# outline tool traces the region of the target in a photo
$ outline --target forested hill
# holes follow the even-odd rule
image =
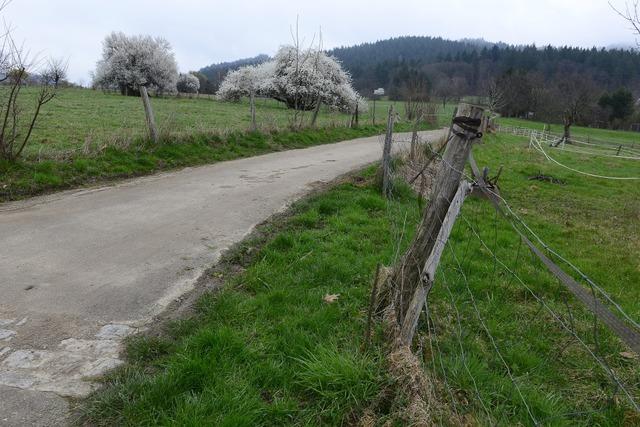
[[[498,78],[507,73],[529,74],[532,79],[546,81],[556,80],[568,75],[580,75],[583,79],[592,80],[601,90],[612,90],[622,86],[632,89],[640,89],[640,54],[634,51],[624,50],[589,49],[569,47],[510,46],[502,43],[494,44],[481,40],[455,41],[429,37],[401,37],[337,49],[331,51],[352,74],[356,88],[365,94],[378,87],[384,87],[393,92],[410,72],[420,73],[430,80],[432,88],[437,88],[439,82],[447,82],[449,86],[461,86],[457,89],[464,94],[479,94],[486,80]]]
[[[337,57],[352,75],[355,88],[367,97],[375,88],[384,87],[390,96],[402,97],[403,88],[408,80],[417,78],[426,82],[432,95],[444,94],[451,96],[482,94],[488,82],[508,76],[517,80],[517,84],[529,87],[552,84],[565,80],[570,76],[577,76],[590,83],[598,92],[610,91],[623,87],[640,93],[640,54],[636,51],[625,50],[589,49],[570,47],[509,46],[503,43],[491,43],[481,39],[456,41],[430,37],[406,36],[348,47],[335,48],[328,53]],[[227,71],[243,65],[259,63],[269,59],[265,54],[256,57],[234,62],[210,65],[199,71],[209,79],[209,90],[214,91]]]

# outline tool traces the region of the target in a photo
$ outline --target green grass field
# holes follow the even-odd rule
[[[258,132],[248,132],[250,121],[249,105],[246,100],[236,103],[223,102],[208,98],[169,97],[151,99],[161,134],[161,144],[152,145],[146,137],[145,118],[140,98],[85,89],[61,89],[56,98],[44,107],[31,140],[22,158],[15,162],[0,161],[0,201],[13,200],[67,188],[148,174],[163,170],[209,163],[277,151],[345,140],[384,133],[387,109],[393,104],[400,115],[395,131],[410,131],[413,124],[404,119],[404,102],[376,101],[376,120],[373,126],[373,108],[361,116],[359,127],[348,128],[349,115],[327,109],[322,109],[316,128],[310,128],[311,112],[302,113],[302,129],[291,130],[293,112],[274,100],[261,99],[257,101]],[[25,88],[23,101],[26,112],[32,104],[30,99],[37,93],[33,89]],[[433,128],[433,124],[422,124],[421,129]],[[444,123],[446,116],[438,116],[438,123]]]
[[[579,337],[611,366],[636,400],[640,399],[640,367],[637,360],[629,360],[619,354],[627,349],[600,323],[594,336],[593,318],[520,242],[519,237],[485,199],[467,199],[439,274],[441,281],[432,294],[432,315],[438,343],[429,357],[433,363],[431,371],[457,391],[463,389],[463,400],[473,401],[472,411],[482,424],[531,425],[534,419],[544,425],[633,425],[640,419],[625,401],[624,395],[612,385],[608,376],[577,340],[560,327],[557,321],[534,295],[538,296],[565,322],[572,325]],[[577,266],[610,294],[637,323],[640,319],[640,290],[636,285],[640,279],[640,241],[637,230],[640,217],[640,187],[637,181],[614,181],[582,176],[550,163],[539,153],[527,148],[527,138],[499,134],[474,150],[480,167],[487,165],[495,173],[500,166],[505,167],[500,179],[501,192],[518,214],[545,242]],[[582,170],[604,175],[632,176],[639,171],[638,161],[598,158],[554,151],[552,155],[563,163]],[[492,335],[518,386],[511,381],[482,322]],[[530,288],[531,292],[491,256],[490,250]],[[528,179],[539,174],[557,178],[562,184]],[[459,408],[464,414],[470,407],[463,405]],[[481,237],[489,249],[482,244],[475,233]],[[569,267],[558,261],[567,272]],[[529,405],[532,417],[524,402]]]
[[[386,202],[372,183],[373,169],[356,179],[294,205],[290,216],[263,226],[261,237],[245,242],[228,256],[223,268],[211,274],[226,281],[223,290],[202,297],[195,316],[167,326],[161,336],[135,338],[129,346],[129,364],[106,379],[104,388],[82,404],[83,421],[104,425],[342,425],[354,423],[366,408],[375,408],[378,424],[404,425],[401,399],[390,399],[391,378],[386,374],[384,352],[379,331],[369,352],[362,349],[369,290],[377,262],[391,265],[411,238],[419,217],[417,200],[405,186],[399,186],[396,199]],[[601,325],[594,329],[592,316],[522,247],[510,226],[497,215],[487,200],[470,197],[466,202],[445,252],[430,299],[430,328],[422,318],[418,348],[427,374],[436,385],[438,401],[432,414],[434,424],[459,425],[550,425],[637,425],[640,418],[577,339],[563,330],[536,297],[573,328],[576,334],[612,368],[636,401],[640,399],[640,370],[638,361],[624,356],[625,347]],[[516,212],[549,244],[602,286],[636,322],[640,320],[640,244],[637,228],[640,217],[640,188],[634,182],[616,182],[579,176],[546,161],[540,154],[527,148],[527,139],[494,134],[474,150],[479,166],[489,166],[493,173],[504,164],[499,188]],[[637,172],[637,164],[619,159],[605,160],[559,152],[556,156],[568,164],[602,174]],[[509,274],[491,255],[492,250],[528,287]],[[557,178],[562,184],[528,179],[539,173]],[[340,294],[334,304],[322,302],[325,294]]]
[[[140,98],[123,96],[113,93],[105,93],[95,90],[66,88],[58,91],[57,97],[44,107],[26,154],[27,157],[41,156],[45,158],[60,155],[61,152],[78,150],[85,145],[126,145],[146,135],[145,118]],[[250,126],[249,104],[247,99],[237,103],[220,101],[210,98],[191,98],[183,96],[152,98],[152,104],[161,135],[167,140],[182,139],[186,135],[215,133],[223,135],[229,132],[247,130]],[[281,103],[268,99],[258,99],[256,104],[258,126],[263,130],[285,129],[291,124],[292,112]],[[341,127],[349,123],[349,115],[323,108],[318,120],[318,127]],[[376,124],[386,124],[386,112],[390,104],[394,104],[399,113],[404,116],[404,102],[377,101],[376,106]],[[28,109],[36,91],[26,87],[24,91],[24,108]],[[372,124],[373,107],[369,112],[363,114],[360,120],[363,125]],[[310,122],[312,113],[304,111],[304,123]]]
[[[593,128],[577,126],[572,126],[571,129],[572,136],[581,140],[587,141],[591,139],[610,142],[616,144],[624,144],[640,148],[640,133],[628,131],[620,131],[605,129]],[[528,128],[537,129],[543,131],[545,124],[543,123],[530,120],[511,118],[501,118],[497,120],[502,125],[518,126]],[[558,134],[562,134],[564,127],[560,124],[550,124],[550,132]]]
[[[122,140],[132,140],[145,136],[146,132],[144,112],[140,98],[122,96],[118,94],[86,89],[61,89],[53,101],[45,107],[39,121],[28,154],[34,155],[41,150],[48,152],[73,149],[83,146],[88,139],[102,144]],[[243,131],[248,129],[250,125],[249,104],[245,101],[237,103],[222,102],[213,99],[180,97],[152,98],[152,104],[161,135],[166,138],[179,138],[186,134],[218,133],[223,134],[232,131]],[[269,100],[257,100],[257,114],[259,125],[267,129],[282,129],[287,127],[290,117],[289,111],[280,103]],[[319,126],[331,125],[345,125],[348,116],[326,111],[319,117]]]

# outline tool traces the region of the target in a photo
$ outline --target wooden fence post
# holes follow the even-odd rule
[[[436,271],[447,241],[452,230],[463,203],[467,195],[471,192],[472,186],[468,181],[462,181],[459,186],[442,222],[436,239],[426,260],[420,276],[420,283],[417,285],[410,303],[407,308],[405,316],[403,320],[400,332],[400,342],[404,345],[410,345],[413,339],[417,326],[420,314],[426,302],[427,296],[433,285]]]
[[[410,160],[415,161],[418,138],[418,129],[420,121],[421,120],[423,116],[421,115],[415,120],[412,132],[412,136],[410,148]]]
[[[140,86],[140,91],[145,111],[146,119],[150,134],[151,138],[154,143],[158,143],[158,133],[153,112],[149,98],[147,88],[144,86]]]
[[[393,133],[394,119],[394,110],[392,104],[389,108],[387,126],[383,150],[382,165],[382,172],[383,176],[382,185],[383,195],[388,198],[391,192],[391,149]]]
[[[460,185],[461,176],[467,162],[473,139],[481,123],[480,121],[484,111],[481,107],[464,103],[460,103],[457,114],[453,121],[451,141],[447,144],[441,165],[436,176],[430,199],[412,244],[402,258],[390,277],[393,302],[395,307],[398,324],[403,325],[408,308],[418,288],[423,285],[423,267],[436,245],[437,237]]]
[[[374,94],[373,102],[372,119],[372,125],[375,126],[375,121],[376,103],[376,99]]]
[[[251,131],[254,132],[257,130],[256,116],[255,99],[255,95],[253,91],[251,91],[250,96],[250,101],[251,121]]]

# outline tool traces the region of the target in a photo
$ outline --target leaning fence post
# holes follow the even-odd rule
[[[403,345],[410,345],[413,339],[417,326],[420,314],[427,301],[428,294],[433,285],[436,271],[447,241],[455,223],[455,221],[460,212],[463,202],[472,189],[472,185],[466,181],[462,181],[457,189],[444,217],[440,223],[437,237],[425,262],[420,275],[420,279],[421,283],[416,287],[412,298],[407,308],[401,327],[400,336],[400,340]]]
[[[140,90],[142,100],[145,111],[146,119],[150,134],[151,138],[154,143],[158,143],[158,133],[153,112],[149,98],[147,88],[141,85]]]
[[[382,185],[383,194],[385,197],[389,197],[391,192],[391,149],[393,133],[394,119],[394,113],[393,104],[389,108],[387,126],[383,150],[382,167],[382,172],[383,176]]]
[[[451,129],[451,140],[447,145],[440,167],[436,176],[429,203],[425,211],[413,242],[396,267],[391,277],[391,287],[394,293],[393,300],[398,323],[403,326],[409,305],[420,286],[424,286],[423,273],[425,264],[437,243],[437,237],[443,225],[443,221],[448,212],[459,188],[462,175],[469,156],[472,142],[482,135],[478,132],[483,112],[482,107],[461,103],[456,117],[454,117]]]

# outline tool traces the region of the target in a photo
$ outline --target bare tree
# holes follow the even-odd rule
[[[47,62],[47,67],[45,71],[42,76],[45,80],[56,88],[67,78],[68,60],[61,58],[50,58]]]
[[[30,139],[43,106],[52,100],[56,94],[57,85],[67,72],[63,62],[56,60],[49,60],[48,65],[40,73],[40,85],[34,101],[34,106],[28,110],[24,106],[25,102],[22,90],[26,85],[31,71],[36,68],[37,61],[30,58],[23,48],[16,45],[9,28],[5,26],[5,31],[0,37],[0,80],[6,87],[0,96],[0,159],[14,161],[21,156]],[[0,12],[8,5],[9,0],[0,1]]]
[[[609,2],[610,7],[621,17],[631,25],[633,31],[636,36],[640,36],[640,0],[634,0],[631,2],[625,0],[625,5],[624,9],[617,8],[610,0]],[[640,45],[636,39],[636,43],[639,47]]]
[[[311,123],[311,127],[315,127],[320,110],[322,103],[322,94],[320,89],[318,88],[316,98],[316,104],[312,118]],[[319,32],[319,37],[318,48],[315,57],[314,67],[314,71],[317,75],[319,69],[320,55],[323,50],[322,30],[320,27]]]
[[[405,111],[406,119],[410,121],[419,120],[424,113],[426,103],[428,103],[430,98],[429,87],[426,77],[420,73],[414,72],[408,75],[405,80],[401,89],[401,94],[405,102]]]
[[[452,97],[453,89],[453,85],[451,79],[447,78],[443,76],[443,77],[437,80],[434,89],[434,94],[442,100],[443,108],[445,108],[448,100]]]
[[[485,82],[485,93],[488,107],[490,112],[497,112],[504,107],[505,103],[505,97],[503,89],[501,88],[496,79],[492,78]]]
[[[594,104],[595,98],[595,90],[592,82],[578,75],[569,75],[562,78],[555,89],[553,97],[558,106],[558,112],[562,120],[564,129],[563,136],[559,142],[571,143],[571,126],[585,117]]]

